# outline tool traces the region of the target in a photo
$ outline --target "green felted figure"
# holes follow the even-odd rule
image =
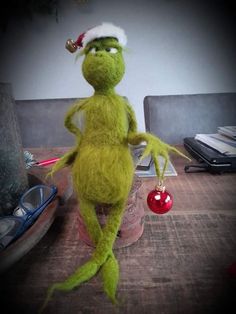
[[[66,166],[70,166],[75,190],[78,196],[80,211],[89,234],[96,248],[90,260],[79,268],[67,279],[61,283],[55,283],[49,288],[45,306],[55,290],[69,291],[91,278],[100,271],[102,278],[104,290],[113,303],[117,303],[116,292],[119,276],[119,267],[112,249],[121,223],[127,200],[131,187],[135,170],[129,144],[136,145],[144,141],[148,144],[142,158],[151,153],[154,160],[157,176],[161,178],[160,170],[157,158],[159,154],[164,157],[167,165],[169,152],[173,151],[183,155],[173,147],[166,144],[152,134],[137,132],[137,126],[134,111],[126,100],[115,92],[114,88],[121,80],[125,71],[125,66],[122,51],[126,43],[126,37],[122,29],[111,24],[104,23],[81,35],[76,42],[70,41],[66,44],[72,53],[80,46],[84,57],[82,68],[84,78],[92,85],[95,91],[93,96],[75,103],[68,111],[65,118],[65,127],[76,136],[76,147],[63,156],[54,166],[50,174],[52,174]],[[102,229],[98,221],[95,210],[96,204],[107,204],[111,206],[106,225]],[[79,128],[75,122],[75,117],[82,123]]]

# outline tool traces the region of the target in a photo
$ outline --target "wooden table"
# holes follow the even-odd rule
[[[218,210],[222,210],[223,207],[234,211],[236,202],[236,173],[225,173],[221,175],[215,174],[209,174],[208,172],[194,173],[185,173],[184,166],[190,162],[177,155],[171,155],[171,159],[178,174],[176,177],[166,177],[165,182],[165,186],[174,195],[174,204],[173,211],[180,211],[184,210],[191,211]],[[69,150],[65,147],[63,148],[34,148],[30,150],[38,160],[41,160],[54,157],[59,157]],[[143,203],[146,208],[146,197],[149,191],[155,187],[156,183],[156,178],[143,178],[143,183],[140,193],[140,198],[143,202]],[[38,174],[36,175],[45,177],[45,174],[49,168],[45,167],[46,168],[36,168],[31,172]],[[184,152],[188,156],[190,155],[180,146],[178,148]],[[192,163],[196,163],[193,158]]]
[[[118,288],[118,296],[121,301],[120,308],[114,308],[103,292],[99,275],[78,289],[69,293],[56,293],[45,312],[61,314],[98,313],[154,313],[177,314],[205,313],[210,309],[214,310],[220,308],[216,300],[221,300],[221,294],[226,297],[225,290],[229,289],[228,282],[224,280],[224,268],[236,259],[236,236],[235,231],[236,223],[236,174],[228,173],[217,175],[206,173],[184,173],[184,166],[187,162],[182,157],[172,155],[171,159],[179,176],[166,178],[165,185],[174,197],[174,205],[172,210],[164,215],[155,215],[147,209],[146,198],[149,191],[154,188],[156,182],[155,178],[142,179],[143,183],[139,193],[139,201],[143,203],[146,213],[145,230],[141,238],[130,247],[114,250],[120,265],[120,280]],[[55,221],[43,239],[11,269],[1,277],[1,301],[7,304],[8,312],[2,313],[36,313],[44,299],[46,290],[50,284],[63,280],[88,259],[93,250],[81,241],[78,236],[77,205],[76,197],[73,193],[71,198],[64,205],[59,207]],[[68,148],[38,148],[29,150],[40,160],[62,155]],[[231,295],[227,290],[227,305]],[[221,303],[225,305],[226,299]]]

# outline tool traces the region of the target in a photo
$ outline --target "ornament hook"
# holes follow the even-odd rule
[[[158,183],[156,187],[156,190],[161,192],[165,192],[165,186],[163,184],[163,179],[159,179]]]

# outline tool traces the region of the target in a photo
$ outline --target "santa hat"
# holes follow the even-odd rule
[[[76,51],[78,47],[79,47],[81,51],[85,48],[88,43],[96,39],[100,38],[109,37],[113,37],[117,39],[120,45],[124,47],[125,46],[127,42],[127,38],[125,33],[123,29],[110,23],[102,23],[102,24],[90,29],[83,33],[79,35],[78,39],[75,41],[68,39],[66,43],[66,48],[72,53]]]

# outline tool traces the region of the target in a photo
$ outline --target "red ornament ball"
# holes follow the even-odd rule
[[[163,188],[162,190],[157,188],[157,189],[151,191],[148,195],[147,199],[147,203],[151,211],[152,211],[157,214],[163,214],[167,212],[172,208],[173,202],[173,198],[171,194],[166,190]]]

